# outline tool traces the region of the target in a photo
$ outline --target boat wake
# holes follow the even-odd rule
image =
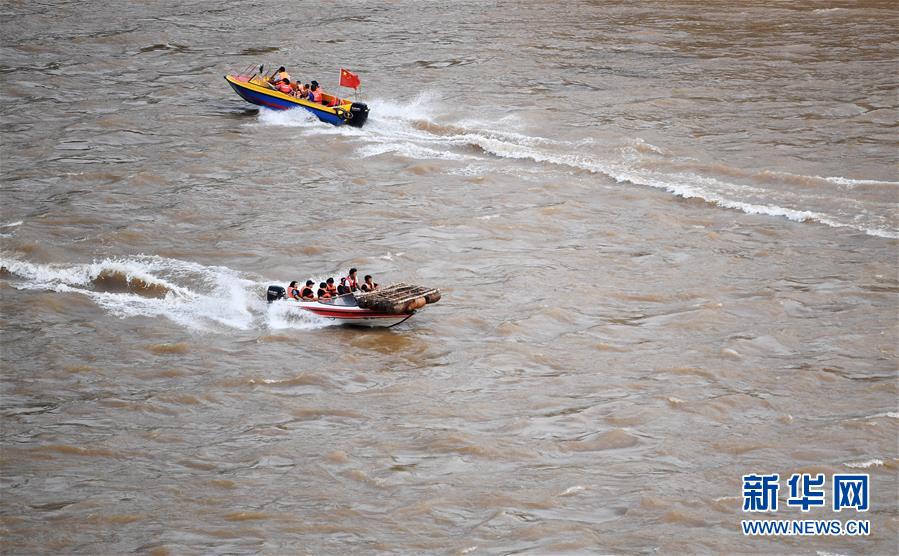
[[[634,185],[659,189],[685,199],[699,199],[718,207],[754,214],[782,217],[798,222],[814,222],[835,228],[849,229],[880,237],[899,238],[899,226],[896,222],[897,206],[894,200],[899,188],[899,182],[847,178],[836,176],[803,176],[775,170],[752,171],[680,157],[635,137],[611,144],[588,138],[578,141],[564,141],[517,132],[514,114],[495,122],[470,120],[453,123],[440,123],[451,119],[451,109],[433,93],[426,92],[406,103],[376,99],[371,102],[372,111],[366,129],[324,126],[298,111],[281,112],[260,111],[259,122],[264,125],[289,125],[304,128],[303,133],[347,135],[358,140],[357,155],[366,158],[388,154],[419,160],[441,160],[457,167],[449,172],[468,176],[491,170],[490,163],[498,159],[530,162],[541,166],[532,168],[516,168],[518,172],[531,173],[555,166],[568,172],[572,170],[603,176],[624,186]]]
[[[299,127],[314,129],[319,126],[325,127],[314,115],[305,110],[285,110],[279,111],[264,109],[259,109],[257,124],[265,126]]]
[[[274,330],[292,329],[307,330],[330,326],[329,322],[312,315],[289,310],[285,304],[268,304],[264,297],[265,287],[278,281],[242,274],[226,267],[201,265],[197,263],[155,256],[141,256],[109,259],[85,264],[39,264],[0,255],[0,276],[16,289],[45,291],[86,296],[110,314],[119,318],[136,317],[163,317],[192,330],[207,331],[267,329]]]

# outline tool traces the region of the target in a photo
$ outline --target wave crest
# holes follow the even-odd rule
[[[243,276],[232,269],[155,256],[138,256],[130,258],[114,258],[86,264],[39,264],[4,256],[0,260],[0,277],[10,281],[15,288],[22,290],[39,290],[86,296],[109,313],[120,318],[137,317],[165,317],[190,329],[208,331],[219,329],[309,329],[327,326],[327,321],[303,314],[293,314],[278,304],[268,304],[263,296],[268,284],[278,281]]]

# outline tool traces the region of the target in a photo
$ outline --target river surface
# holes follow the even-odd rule
[[[0,8],[0,211],[0,321],[2,325],[2,434],[0,438],[0,551],[11,554],[716,554],[895,554],[899,532],[899,261],[899,178],[897,174],[897,8],[894,2],[729,1],[411,2],[87,2],[4,2]],[[389,331],[339,328],[263,300],[266,285],[343,275],[353,265],[383,284],[402,281],[442,288],[443,300]],[[222,75],[263,63],[335,91],[340,66],[359,74],[371,117],[363,129],[330,127],[301,113],[260,111],[231,92]],[[792,473],[870,475],[870,510],[817,508],[806,514],[785,505]],[[871,520],[865,537],[746,537],[739,526],[745,518]],[[742,475],[780,473],[780,510],[769,514],[743,513]]]

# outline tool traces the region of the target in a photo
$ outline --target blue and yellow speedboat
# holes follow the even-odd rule
[[[248,102],[274,110],[284,110],[296,108],[303,108],[314,114],[320,120],[336,126],[345,125],[362,128],[368,117],[369,109],[365,103],[354,102],[326,94],[322,95],[322,104],[305,99],[297,98],[274,89],[264,77],[256,75],[252,76],[230,74],[225,76],[226,80],[239,96]]]

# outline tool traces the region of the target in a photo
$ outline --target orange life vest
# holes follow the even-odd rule
[[[346,279],[348,289],[349,287],[351,291],[356,291],[358,288],[358,284],[357,280],[348,276]]]
[[[317,89],[313,91],[312,90],[312,94],[313,98],[312,97],[313,102],[321,103],[322,101],[322,93],[320,88]]]
[[[337,291],[337,289],[336,285],[331,284],[326,287],[326,291],[331,295],[336,295]]]
[[[279,83],[277,87],[279,91],[286,94],[290,94],[293,90],[291,86],[283,81]]]
[[[299,290],[296,288],[287,287],[287,295],[289,299],[293,299],[298,300],[300,299],[299,293]]]

